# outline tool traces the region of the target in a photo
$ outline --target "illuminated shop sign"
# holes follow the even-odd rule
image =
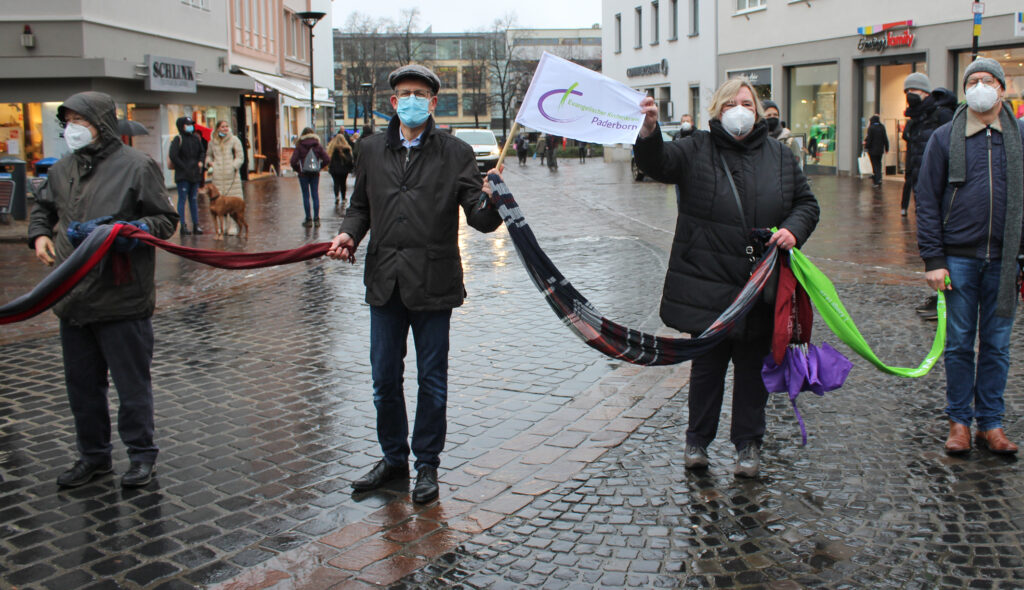
[[[912,33],[913,23],[912,19],[873,26],[859,27],[857,33],[861,36],[858,42],[858,49],[863,52],[868,51],[876,51],[881,53],[890,48],[911,47],[916,36]]]

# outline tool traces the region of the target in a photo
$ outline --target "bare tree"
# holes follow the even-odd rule
[[[492,84],[492,99],[501,111],[503,138],[507,136],[509,116],[513,111],[517,99],[525,88],[527,80],[517,60],[517,49],[510,31],[514,27],[516,20],[515,13],[506,13],[506,15],[494,21],[489,39],[488,68]]]
[[[350,14],[338,37],[340,55],[336,55],[336,59],[342,62],[342,77],[345,94],[351,98],[357,107],[352,114],[354,126],[358,126],[358,110],[363,109],[364,125],[369,125],[372,130],[376,126],[372,111],[378,89],[381,82],[380,78],[383,72],[385,88],[387,84],[386,75],[389,64],[385,31],[388,24],[385,20],[377,19],[361,13],[355,12]]]
[[[480,128],[480,116],[489,114],[488,78],[489,54],[490,45],[488,33],[481,33],[477,36],[471,37],[463,40],[462,47],[462,57],[470,63],[462,68],[462,86],[464,93],[463,115],[470,114],[474,115],[475,126]]]
[[[389,37],[388,58],[395,67],[411,63],[420,63],[425,65],[430,61],[432,56],[426,55],[424,37],[419,33],[420,21],[419,22],[420,12],[418,8],[402,9],[400,18],[396,21],[389,22],[386,28]]]

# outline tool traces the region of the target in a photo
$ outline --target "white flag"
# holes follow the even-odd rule
[[[644,119],[639,105],[645,94],[603,75],[548,53],[544,51],[516,119],[519,124],[547,133],[593,143],[607,144],[620,143],[634,144]]]

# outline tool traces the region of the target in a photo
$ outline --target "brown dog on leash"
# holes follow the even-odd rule
[[[209,200],[209,209],[213,219],[216,236],[221,237],[224,232],[226,218],[230,216],[240,226],[239,235],[244,228],[246,239],[248,235],[248,227],[245,217],[245,202],[241,197],[223,196],[214,184],[207,182],[199,192],[205,193]]]

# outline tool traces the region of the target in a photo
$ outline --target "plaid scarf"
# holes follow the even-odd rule
[[[640,365],[661,365],[676,364],[694,359],[709,351],[726,336],[738,319],[742,317],[752,308],[776,265],[778,254],[777,246],[770,247],[756,264],[749,280],[728,308],[701,334],[694,338],[671,338],[655,336],[625,327],[606,318],[561,274],[541,248],[509,189],[497,175],[491,175],[489,179],[493,192],[492,198],[505,224],[517,253],[535,286],[544,294],[548,303],[560,319],[589,346],[610,357]]]

